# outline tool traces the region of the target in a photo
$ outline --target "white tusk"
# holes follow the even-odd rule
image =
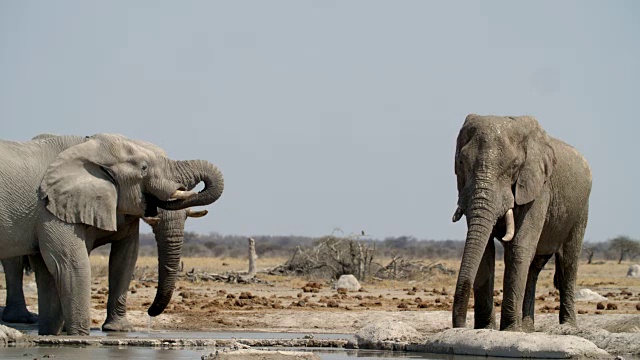
[[[461,218],[463,214],[463,209],[458,206],[452,218],[452,221],[455,222],[459,221]]]
[[[510,241],[513,239],[515,232],[515,223],[513,214],[513,210],[511,208],[506,212],[505,216],[506,226],[506,231],[505,236],[501,239],[504,241]]]
[[[182,200],[186,199],[198,193],[194,192],[195,191],[187,191],[177,190],[171,197],[171,199],[175,199]]]
[[[197,218],[202,217],[208,214],[208,210],[195,210],[195,211],[189,208],[189,209],[186,210],[186,216],[188,217],[192,217]]]
[[[152,226],[156,225],[161,221],[159,217],[143,217],[142,220],[149,225]]]

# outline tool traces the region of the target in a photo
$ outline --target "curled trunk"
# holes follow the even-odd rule
[[[175,210],[184,209],[193,206],[207,205],[216,201],[222,194],[224,187],[224,181],[222,173],[215,165],[203,160],[189,160],[187,161],[176,161],[172,163],[175,179],[189,190],[194,188],[199,182],[204,182],[204,189],[198,193],[185,199],[170,201],[163,201],[158,203],[158,207],[168,210]]]

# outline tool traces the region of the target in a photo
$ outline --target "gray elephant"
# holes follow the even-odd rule
[[[90,137],[65,136],[44,138],[28,142],[0,142],[0,227],[0,260],[28,254],[35,271],[39,294],[48,294],[39,298],[39,334],[58,334],[64,324],[68,334],[88,335],[90,322],[90,270],[88,250],[106,243],[112,243],[110,262],[117,261],[119,265],[110,266],[110,288],[119,289],[115,293],[125,294],[131,277],[138,248],[139,218],[158,225],[162,222],[156,209],[177,210],[212,203],[219,198],[223,190],[223,178],[217,167],[203,160],[177,161],[168,159],[156,145],[111,134],[98,134]],[[163,311],[171,296],[173,284],[162,276],[175,277],[175,271],[168,263],[179,262],[179,255],[172,244],[159,249],[161,261],[160,281],[164,281],[171,286],[160,286],[149,312],[153,317]],[[199,194],[189,190],[202,181],[206,185]],[[123,302],[123,298],[110,297],[111,309],[119,308],[113,303]]]
[[[170,211],[159,209],[158,217],[162,220],[151,224],[158,246],[158,254],[163,257],[158,262],[165,265],[159,267],[159,288],[154,303],[163,304],[154,306],[159,314],[166,306],[174,288],[181,251],[184,238],[184,224],[188,217],[196,218],[205,216],[208,212],[204,210],[195,211],[191,209]],[[122,259],[110,254],[109,269],[109,292],[107,306],[107,316],[102,326],[102,331],[133,331],[133,327],[126,318],[126,301],[132,273],[135,269],[129,267],[134,266],[138,255],[137,251],[132,251]],[[13,323],[25,323],[30,324],[38,321],[38,315],[27,310],[23,287],[23,277],[25,265],[28,261],[27,256],[1,260],[4,269],[6,282],[6,304],[2,316],[3,321]],[[99,244],[108,243],[109,239],[96,239],[94,250]],[[165,256],[170,248],[177,256],[169,257]],[[128,237],[125,241],[138,241],[138,236]]]
[[[467,117],[458,135],[455,157],[455,173],[457,177],[458,207],[453,217],[454,222],[466,215],[467,236],[456,287],[452,314],[454,327],[464,327],[471,288],[474,292],[475,328],[495,328],[493,293],[495,264],[494,236],[503,244],[505,268],[500,330],[534,330],[535,288],[539,273],[551,256],[555,255],[555,286],[560,290],[560,323],[575,324],[574,290],[582,242],[588,218],[588,204],[592,181],[590,168],[586,161],[574,148],[559,140],[548,136],[535,119],[527,116],[516,117],[481,116],[472,114]]]

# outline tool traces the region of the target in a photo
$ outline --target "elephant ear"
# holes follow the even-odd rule
[[[458,192],[462,191],[465,185],[465,180],[463,172],[465,170],[461,168],[459,162],[459,157],[461,149],[469,142],[474,132],[472,128],[473,122],[479,118],[479,115],[474,114],[470,114],[465,118],[465,122],[459,132],[458,136],[456,140],[456,148],[454,160],[454,172],[457,178],[457,188]]]
[[[555,154],[550,142],[549,137],[536,120],[530,117],[525,117],[526,121],[530,123],[531,127],[525,125],[524,129],[530,129],[524,141],[525,149],[525,159],[519,171],[516,182],[515,191],[515,202],[519,205],[529,203],[539,196],[545,184],[549,179],[551,175],[556,162]]]
[[[58,218],[69,223],[80,223],[115,232],[117,228],[116,210],[117,206],[117,189],[113,177],[109,175],[107,167],[101,165],[105,153],[100,151],[99,145],[96,140],[89,140],[83,143],[71,147],[60,153],[54,161],[48,166],[40,186],[40,197],[47,202],[46,208]]]

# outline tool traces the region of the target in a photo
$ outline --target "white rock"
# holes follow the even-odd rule
[[[358,281],[354,275],[348,274],[350,275],[341,275],[334,285],[335,290],[336,289],[340,288],[344,288],[350,291],[356,291],[360,290],[361,286]]]
[[[272,351],[264,350],[242,349],[243,350],[227,351],[229,352],[220,351],[216,353],[212,353],[201,357],[202,360],[230,360],[234,359],[261,360],[320,360],[320,357],[310,352],[292,351]]]
[[[585,288],[576,292],[575,296],[575,300],[578,301],[606,301],[609,300],[605,297],[601,295],[596,292],[586,288]]]
[[[413,327],[400,321],[396,321],[388,319],[369,324],[360,329],[355,335],[357,342],[360,347],[367,347],[380,348],[380,344],[384,342],[397,342],[420,343],[423,341],[424,337]]]
[[[590,341],[573,335],[551,335],[540,333],[529,333],[502,331],[483,329],[478,330],[457,328],[443,331],[428,338],[423,351],[458,355],[491,356],[502,357],[550,358],[594,357],[599,358],[610,356],[607,352],[599,348]]]
[[[19,342],[27,340],[27,336],[17,330],[0,324],[0,344],[6,344]]]
[[[634,265],[630,265],[627,273],[627,277],[640,277],[640,265],[636,264],[632,264]]]

